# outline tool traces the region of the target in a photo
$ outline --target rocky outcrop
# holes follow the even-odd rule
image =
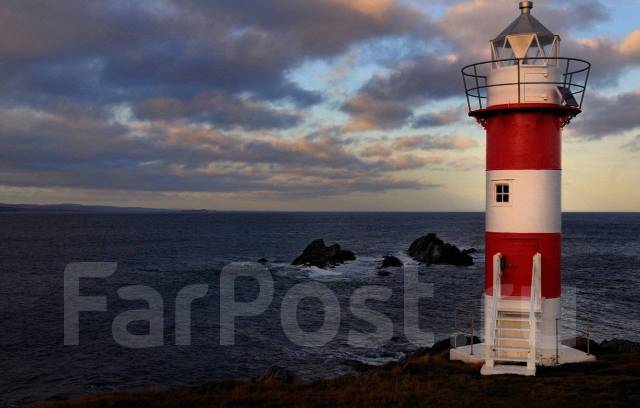
[[[281,382],[280,383],[292,384],[300,381],[298,378],[292,371],[278,366],[271,366],[257,381],[260,383]]]
[[[316,266],[321,268],[325,268],[328,266],[333,266],[356,259],[355,254],[351,251],[341,249],[340,245],[336,244],[327,247],[322,239],[317,239],[312,242],[304,249],[303,253],[292,262],[292,265],[297,265]]]
[[[461,250],[454,245],[446,243],[439,238],[434,233],[430,233],[415,240],[410,246],[408,252],[412,258],[419,262],[424,263],[428,266],[435,264],[448,264],[458,266],[466,266],[473,265],[473,259],[469,254],[475,252],[474,248],[467,250]]]
[[[609,353],[640,353],[640,343],[635,342],[624,339],[615,338],[615,339],[603,341],[600,345],[602,352]]]
[[[401,260],[394,256],[384,256],[380,267],[382,268],[395,267],[402,267],[403,265],[402,261]]]

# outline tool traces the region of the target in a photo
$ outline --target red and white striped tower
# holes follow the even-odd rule
[[[587,61],[559,57],[560,39],[531,15],[532,1],[523,1],[519,4],[521,15],[491,42],[492,60],[464,67],[463,72],[470,112],[486,130],[486,261],[485,284],[485,361],[484,374],[511,372],[518,362],[526,363],[523,373],[535,374],[535,365],[555,362],[557,357],[556,344],[559,334],[556,329],[560,315],[561,277],[561,142],[562,128],[580,111],[590,67]]]

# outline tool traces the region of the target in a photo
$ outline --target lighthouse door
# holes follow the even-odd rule
[[[531,294],[531,279],[533,256],[539,249],[538,239],[533,238],[504,238],[501,252],[504,258],[501,292],[502,296],[527,297]]]
[[[549,86],[543,84],[548,81],[548,76],[547,72],[526,72],[524,76],[525,82],[524,90],[525,102],[547,102],[549,97]]]

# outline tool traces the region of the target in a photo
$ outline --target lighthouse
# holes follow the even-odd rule
[[[484,343],[472,349],[463,347],[451,350],[451,358],[483,363],[481,374],[512,374],[535,375],[536,365],[550,365],[593,360],[592,356],[561,344],[561,217],[562,129],[581,111],[590,69],[588,61],[560,56],[560,37],[548,29],[532,15],[533,1],[521,1],[519,5],[519,16],[490,42],[491,60],[466,66],[462,71],[469,112],[486,131],[486,207],[484,306]]]

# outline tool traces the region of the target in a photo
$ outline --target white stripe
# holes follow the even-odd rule
[[[561,170],[496,170],[486,172],[486,232],[535,233],[561,233]],[[499,203],[496,199],[496,184],[509,184],[509,203]]]

